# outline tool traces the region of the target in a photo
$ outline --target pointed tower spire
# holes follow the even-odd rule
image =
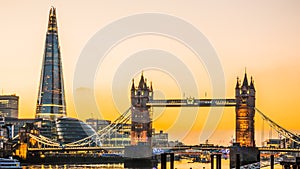
[[[134,79],[132,79],[132,84],[131,91],[134,91],[135,89]]]
[[[144,87],[145,91],[147,88],[147,78],[145,78]]]
[[[66,107],[65,98],[63,77],[61,57],[59,44],[58,37],[56,14],[56,9],[52,6],[49,13],[48,29],[47,30],[45,46],[41,73],[39,90],[38,95],[36,113],[36,118],[51,119],[56,119],[57,117],[61,117],[66,115]]]
[[[141,78],[139,82],[139,86],[138,87],[139,89],[143,89],[144,87],[145,80],[144,79],[143,72],[142,70]]]
[[[150,85],[150,91],[153,91],[152,82],[151,80]]]
[[[239,77],[237,77],[237,81],[235,89],[240,89],[240,86]]]
[[[252,89],[254,89],[255,92],[254,81],[252,76],[251,75],[251,80],[249,88]]]
[[[248,80],[246,71],[246,67],[245,69],[245,73],[243,82],[242,86],[245,87],[249,88],[248,87]]]

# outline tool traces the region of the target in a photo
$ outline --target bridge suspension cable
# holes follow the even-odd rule
[[[111,134],[118,132],[122,127],[125,123],[126,125],[128,121],[130,121],[131,114],[130,112],[131,108],[130,108],[124,113],[110,125],[106,127],[98,132],[99,138],[97,138],[101,140],[101,141],[105,139]]]
[[[283,136],[289,139],[290,139],[298,144],[300,144],[300,137],[296,134],[289,131],[278,124],[276,123],[267,116],[261,111],[257,108],[254,109],[257,110],[257,111],[262,117],[265,121],[267,121],[271,128],[275,129],[275,130]]]
[[[101,143],[101,140],[106,138],[107,136],[113,132],[117,132],[120,128],[130,120],[130,118],[131,112],[130,114],[131,107],[130,107],[122,114],[115,120],[110,124],[104,128],[93,134],[89,136],[71,143],[63,144],[55,140],[49,138],[42,135],[38,135],[38,136],[31,134],[29,134],[30,138],[31,138],[40,143],[47,146],[54,147],[62,147],[60,146],[69,147],[77,147],[89,145],[93,143],[96,143],[96,146],[99,146],[98,142]],[[19,135],[15,136],[16,137]]]
[[[70,143],[63,145],[69,147],[82,146],[87,145],[93,142],[102,142],[100,141],[113,131],[117,131],[121,128],[123,124],[127,123],[130,119],[130,113],[131,107],[130,107],[113,122],[111,124],[100,130],[96,133],[80,140]]]
[[[47,138],[46,140],[46,137],[40,135],[38,136],[32,135],[34,134],[29,134],[30,137],[38,142],[43,144],[44,145],[50,146],[53,147],[58,147],[61,145],[57,142],[52,141],[54,140],[49,141],[51,140]]]
[[[129,121],[130,117],[131,114],[129,113],[131,109],[131,107],[129,108],[120,116],[113,122],[109,125],[102,129],[97,132],[99,136],[100,135],[101,136],[105,134],[114,129],[120,129],[121,126]]]

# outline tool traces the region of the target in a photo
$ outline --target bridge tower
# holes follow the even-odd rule
[[[150,145],[151,147],[152,127],[152,118],[151,114],[150,107],[146,105],[149,101],[149,100],[153,100],[153,94],[152,83],[150,84],[150,88],[147,84],[147,79],[144,79],[143,73],[142,72],[141,77],[138,86],[136,87],[134,83],[134,80],[132,80],[131,95],[131,113],[132,111],[131,118],[131,145]]]
[[[253,78],[251,77],[250,85],[249,85],[246,71],[245,73],[242,85],[240,83],[239,78],[237,78],[237,82],[235,90],[236,92],[236,142],[240,144],[240,146],[249,147],[255,147],[255,132],[254,128],[255,104],[255,95],[256,91],[255,90]]]

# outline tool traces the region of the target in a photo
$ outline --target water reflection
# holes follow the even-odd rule
[[[23,166],[23,169],[155,169],[157,168],[124,168],[124,164],[93,164],[89,165],[71,164],[67,164],[65,165],[33,165]],[[182,161],[175,161],[174,168],[177,169],[210,169],[210,163],[199,163],[197,162],[193,163],[189,163],[191,162],[184,160],[180,160]],[[222,159],[222,169],[229,169],[229,160],[226,160]],[[283,168],[279,165],[275,165],[275,169]],[[158,164],[157,169],[161,169],[160,168],[160,164]],[[271,167],[266,167],[263,169],[268,169]]]

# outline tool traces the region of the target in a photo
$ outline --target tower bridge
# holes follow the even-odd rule
[[[241,146],[250,147],[255,147],[255,142],[254,137],[255,133],[254,126],[255,104],[255,93],[254,82],[252,78],[249,85],[246,71],[245,73],[242,85],[238,78],[235,89],[235,98],[217,99],[196,99],[191,97],[183,99],[161,99],[157,100],[153,99],[153,92],[152,83],[148,87],[142,72],[138,87],[137,85],[136,87],[133,80],[131,89],[132,125],[131,131],[132,133],[131,137],[133,146],[137,143],[132,140],[135,140],[150,144],[151,140],[151,129],[152,123],[150,111],[149,112],[150,107],[235,107],[236,113],[236,140]],[[142,121],[146,120],[146,123],[142,122]]]
[[[142,73],[138,86],[135,86],[134,81],[133,81],[131,89],[131,106],[119,117],[112,123],[103,129],[89,136],[73,142],[63,144],[51,138],[44,137],[43,135],[32,133],[27,134],[27,150],[36,152],[38,151],[42,152],[54,150],[60,151],[67,150],[84,150],[88,151],[95,150],[116,150],[116,148],[110,147],[105,147],[101,146],[101,142],[112,132],[117,132],[122,126],[122,124],[127,123],[131,121],[131,143],[132,147],[143,145],[144,146],[149,146],[149,151],[151,147],[152,129],[152,117],[150,109],[152,107],[235,107],[236,117],[236,142],[240,144],[243,147],[255,147],[254,134],[254,115],[256,110],[268,124],[283,136],[290,139],[299,144],[300,144],[300,139],[298,135],[285,129],[273,121],[255,106],[255,91],[253,79],[251,78],[250,86],[248,83],[247,74],[245,74],[242,86],[238,78],[235,90],[236,95],[235,99],[231,98],[227,99],[196,99],[191,97],[183,99],[153,99],[153,91],[152,84],[148,86]],[[296,149],[273,149],[259,148],[260,151],[275,151],[296,152],[300,150]],[[124,149],[124,147],[118,147],[117,149]]]
[[[251,149],[256,147],[255,140],[255,126],[254,119],[256,110],[268,124],[283,136],[290,139],[299,144],[300,144],[300,139],[298,135],[285,129],[263,113],[255,105],[256,93],[252,76],[249,84],[246,71],[242,84],[238,78],[235,88],[235,98],[218,98],[206,99],[196,98],[160,99],[154,99],[153,92],[152,83],[148,84],[144,77],[143,72],[137,87],[133,79],[130,91],[131,97],[131,104],[129,109],[127,110],[111,124],[96,133],[87,125],[76,119],[67,118],[61,58],[58,37],[58,32],[56,16],[56,11],[53,6],[50,11],[42,69],[36,109],[36,118],[43,119],[39,132],[32,126],[19,135],[20,143],[18,148],[20,157],[26,157],[26,153],[30,151],[38,152],[58,150],[59,151],[70,150],[93,150],[97,151],[105,148],[101,146],[101,141],[108,137],[108,133],[118,131],[124,123],[131,122],[131,145],[124,149],[129,157],[147,157],[152,155],[152,115],[150,109],[152,107],[235,107],[235,141],[242,147]],[[83,131],[89,131],[87,134]]]
[[[285,129],[281,126],[273,121],[255,106],[255,91],[253,79],[251,78],[250,86],[248,83],[247,74],[245,73],[244,79],[241,85],[238,78],[235,90],[236,98],[220,99],[196,99],[191,97],[183,99],[153,99],[153,94],[154,96],[152,85],[148,86],[142,73],[138,86],[135,86],[134,81],[133,81],[131,89],[131,106],[124,113],[108,126],[101,130],[89,136],[73,142],[63,144],[55,140],[43,136],[33,130],[29,130],[23,142],[26,148],[26,152],[30,154],[53,152],[62,153],[78,151],[83,151],[92,152],[99,154],[113,150],[117,150],[119,152],[125,152],[125,156],[130,157],[148,157],[152,155],[152,117],[150,109],[152,107],[235,107],[236,117],[236,141],[241,147],[236,149],[232,148],[230,152],[243,152],[249,155],[249,151],[254,154],[247,162],[243,164],[258,162],[257,154],[259,151],[278,152],[300,152],[300,149],[274,148],[270,148],[256,147],[254,138],[255,134],[254,125],[255,110],[265,120],[267,121],[270,126],[283,136],[290,139],[299,144],[300,144],[300,139],[298,135]],[[123,123],[131,122],[131,146],[123,147],[102,147],[100,142],[107,138],[110,132],[116,132],[121,128]],[[172,151],[182,151],[186,149],[209,150],[219,150],[221,147],[214,147],[189,146],[185,147],[176,147],[172,148]],[[20,157],[26,157],[25,153],[20,153]],[[234,163],[234,159],[230,160]]]
[[[206,99],[196,98],[160,99],[154,99],[153,92],[152,83],[149,85],[144,77],[143,72],[137,87],[133,79],[131,89],[131,103],[130,108],[123,113],[116,121],[102,130],[94,133],[89,126],[76,119],[67,118],[65,99],[63,74],[60,47],[58,39],[58,31],[56,13],[56,9],[51,7],[49,14],[44,53],[37,103],[36,112],[36,117],[43,119],[40,129],[40,137],[32,134],[31,138],[36,140],[40,144],[51,146],[60,146],[62,142],[66,146],[85,146],[93,144],[97,145],[102,140],[106,138],[108,133],[112,131],[117,131],[121,126],[117,124],[131,122],[131,145],[151,145],[152,131],[152,117],[150,107],[235,107],[235,114],[236,128],[235,130],[236,142],[245,147],[255,147],[255,142],[254,138],[255,132],[254,117],[256,111],[278,132],[298,143],[300,139],[296,134],[290,132],[274,122],[255,107],[256,91],[254,86],[254,82],[252,76],[249,84],[246,71],[242,84],[238,78],[235,88],[235,98],[216,98]],[[86,133],[81,131],[88,131]]]

